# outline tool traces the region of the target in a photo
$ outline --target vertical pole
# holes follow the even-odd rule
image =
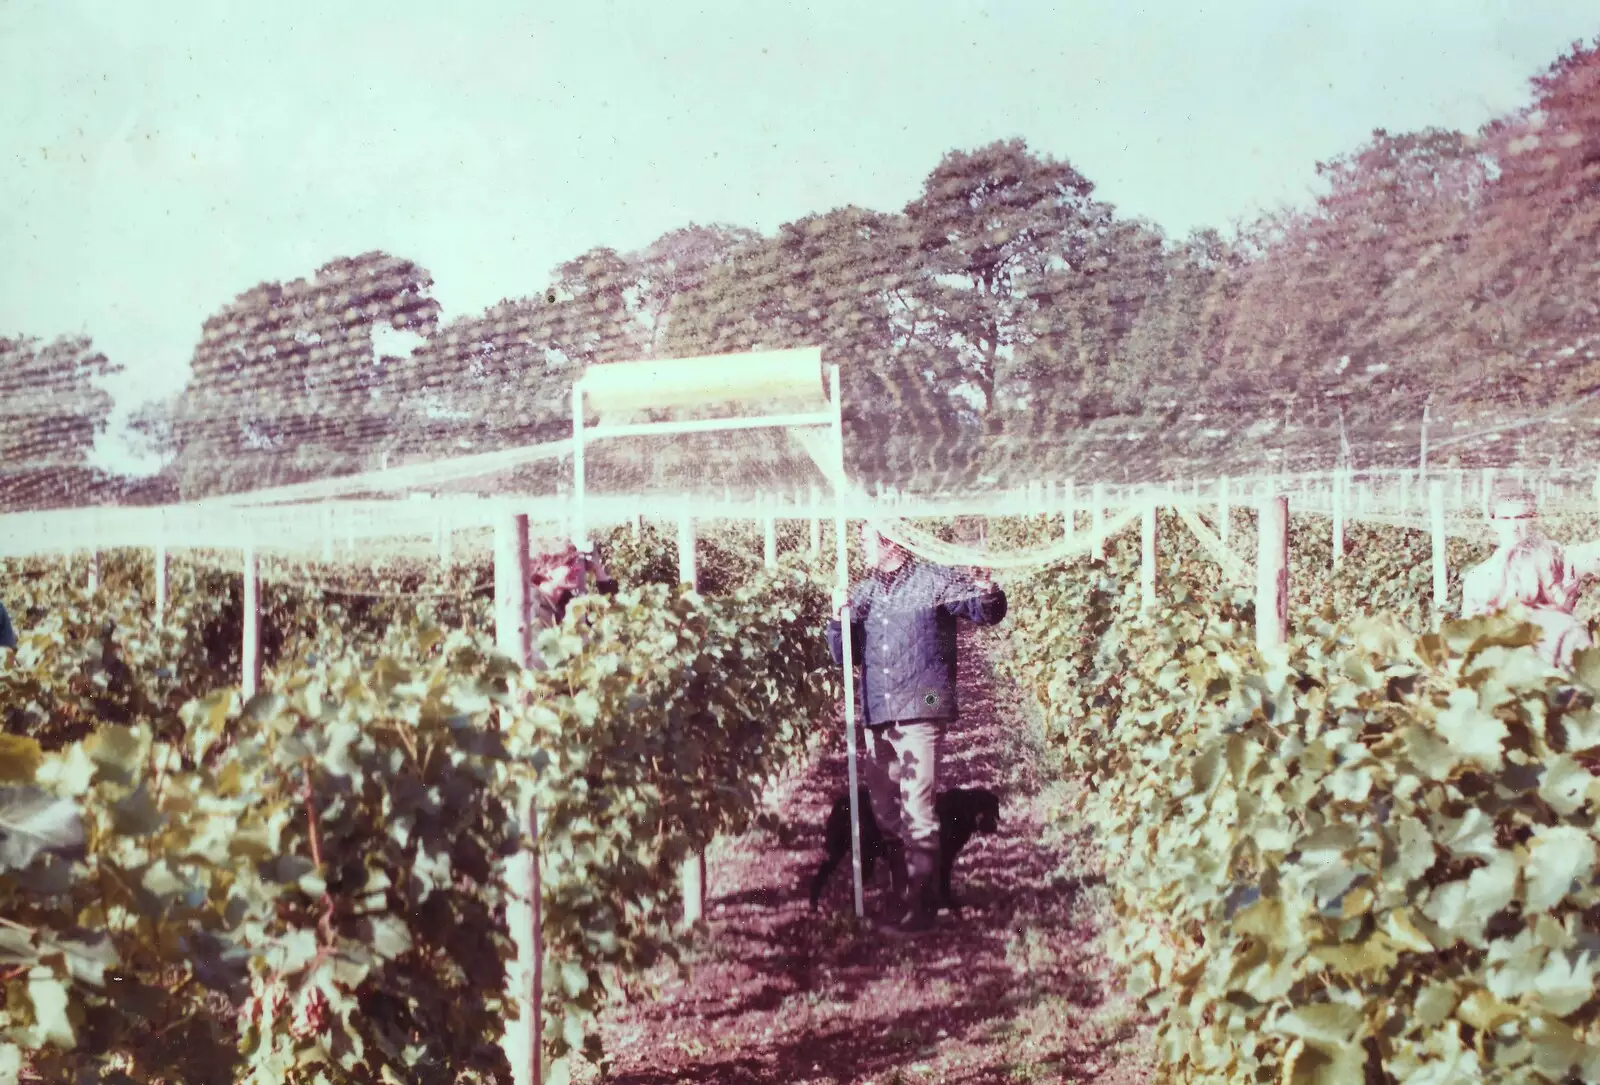
[[[1455,485],[1455,497],[1454,506],[1457,512],[1465,508],[1465,471],[1458,468],[1456,472]]]
[[[1070,479],[1064,483],[1064,490],[1062,504],[1064,524],[1064,539],[1070,542],[1076,537],[1076,500],[1075,481]]]
[[[1433,623],[1436,631],[1442,621],[1448,601],[1448,581],[1443,482],[1432,481],[1429,488],[1429,506],[1432,541],[1433,589],[1434,598]]]
[[[853,646],[851,632],[853,610],[834,616],[841,619],[841,637],[844,701],[844,721],[847,745],[847,782],[850,811],[853,899],[856,917],[864,917],[864,910],[858,776]],[[838,457],[838,473],[836,485],[836,591],[846,598],[849,590],[848,551],[845,499],[846,483],[839,367],[835,362],[829,366],[830,393],[835,413],[834,433]]]
[[[765,568],[769,570],[776,568],[778,555],[777,546],[776,519],[775,514],[769,511],[764,518],[763,527],[763,559]]]
[[[1421,428],[1418,481],[1420,487],[1426,483],[1428,468],[1428,431],[1431,418],[1431,403],[1425,405]]]
[[[812,485],[810,489],[810,550],[813,557],[820,557],[822,548],[822,539],[820,509],[820,493],[817,486]]]
[[[516,1085],[540,1085],[542,1070],[542,932],[537,810],[530,799],[524,799],[519,813],[527,835],[523,846],[505,866],[508,929],[517,954],[506,975],[508,1001],[515,1011],[508,1014],[502,1044]],[[533,641],[529,607],[529,516],[506,509],[497,518],[495,528],[495,634],[498,650],[524,668],[532,663]]]
[[[1487,467],[1482,470],[1481,485],[1481,516],[1487,520],[1490,515],[1495,472],[1493,467]]]
[[[680,869],[680,883],[683,899],[683,927],[691,928],[703,920],[706,893],[707,871],[705,854],[703,850],[688,856]],[[698,577],[696,547],[696,528],[687,503],[680,508],[678,523],[678,549],[680,582],[692,590],[698,591]]]
[[[1342,472],[1335,472],[1332,482],[1331,496],[1333,541],[1332,547],[1333,568],[1338,569],[1342,562],[1344,550],[1345,504],[1345,480]]]
[[[694,521],[686,504],[679,512],[677,538],[680,582],[697,591],[698,582],[696,558],[696,530]]]
[[[1259,651],[1265,652],[1283,645],[1287,639],[1288,613],[1288,499],[1282,496],[1270,496],[1259,505],[1259,533],[1256,602],[1256,640]]]
[[[259,689],[261,669],[259,630],[259,560],[253,542],[244,549],[243,560],[241,691],[245,701],[255,696]]]
[[[1225,476],[1219,480],[1217,516],[1219,528],[1219,539],[1225,547],[1229,542],[1231,522],[1230,487],[1229,478]]]
[[[1105,489],[1103,483],[1095,483],[1092,490],[1091,513],[1091,530],[1093,557],[1097,560],[1104,560],[1104,527]]]
[[[1157,509],[1153,495],[1148,495],[1149,504],[1143,511],[1141,527],[1141,567],[1140,574],[1141,596],[1141,609],[1148,611],[1156,606],[1156,545]]]
[[[163,510],[158,513],[158,538],[154,553],[155,603],[155,626],[160,629],[164,624],[168,592],[167,518],[167,513]]]
[[[587,532],[584,501],[585,495],[585,464],[584,453],[583,382],[580,378],[574,385],[571,392],[573,461],[574,467],[572,500],[571,505],[571,542],[581,553],[588,553],[591,547]]]

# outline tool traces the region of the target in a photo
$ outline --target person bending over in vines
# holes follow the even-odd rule
[[[558,627],[564,619],[569,602],[584,589],[586,582],[592,578],[594,589],[603,594],[614,595],[619,587],[597,554],[583,554],[570,542],[557,550],[535,556],[530,562],[530,600],[531,622],[535,638],[542,629]],[[546,665],[536,651],[534,665],[541,670]]]
[[[1462,616],[1467,618],[1499,612],[1515,604],[1525,608],[1527,619],[1540,630],[1541,638],[1535,648],[1542,659],[1557,667],[1571,667],[1574,654],[1595,643],[1588,626],[1575,614],[1583,573],[1593,571],[1582,567],[1594,563],[1588,547],[1574,548],[1578,554],[1569,556],[1566,549],[1537,530],[1537,507],[1531,495],[1519,492],[1498,499],[1491,508],[1491,522],[1496,534],[1496,549],[1484,562],[1465,571],[1462,578]]]
[[[0,603],[0,648],[17,648],[18,641],[5,607]]]
[[[862,770],[873,813],[883,837],[894,890],[883,918],[886,934],[915,933],[932,928],[938,904],[940,826],[935,807],[938,768],[946,724],[956,719],[957,619],[990,626],[1002,620],[1008,610],[1005,594],[984,571],[970,575],[915,560],[905,549],[864,526],[861,541],[872,559],[870,574],[846,596],[837,592],[826,638],[835,662],[842,662],[842,615],[849,610],[853,661],[862,668],[862,697],[866,742]]]

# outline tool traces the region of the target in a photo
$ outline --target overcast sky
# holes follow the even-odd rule
[[[596,244],[632,249],[686,222],[726,221],[762,229],[847,203],[887,210],[904,206],[945,151],[1020,135],[1036,150],[1071,160],[1115,206],[1180,233],[1310,197],[1316,162],[1355,147],[1375,128],[1474,127],[1527,101],[1527,80],[1574,40],[1600,33],[1600,0],[1232,0],[1141,5],[1113,0],[850,0],[824,3],[541,0],[187,2],[0,0],[0,334],[87,333],[150,394],[181,385],[203,319],[258,282],[303,277],[332,257],[380,248],[428,267],[449,317],[543,289],[553,265]]]

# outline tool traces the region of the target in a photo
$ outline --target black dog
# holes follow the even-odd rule
[[[999,801],[995,792],[982,788],[944,790],[936,796],[935,807],[940,826],[940,903],[944,907],[955,911],[958,907],[951,889],[953,862],[975,833],[994,834],[998,829]],[[824,832],[827,854],[811,883],[811,907],[817,907],[824,884],[834,870],[851,852],[848,795],[836,799],[826,821]],[[870,880],[878,858],[887,858],[887,849],[871,807],[867,792],[863,787],[859,790],[858,803],[864,883]]]

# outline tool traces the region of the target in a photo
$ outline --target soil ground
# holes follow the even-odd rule
[[[1064,786],[1037,772],[1036,730],[1017,699],[996,693],[987,655],[996,643],[987,631],[964,631],[959,676],[962,719],[950,727],[940,787],[985,786],[1002,796],[1000,833],[976,837],[958,859],[953,887],[963,906],[960,917],[943,913],[937,930],[910,941],[891,941],[874,933],[869,919],[888,879],[884,870],[867,889],[867,924],[853,916],[848,864],[836,871],[817,911],[809,909],[807,884],[822,856],[822,826],[831,802],[846,789],[843,741],[827,743],[804,770],[777,787],[770,800],[785,829],[719,842],[708,856],[707,924],[691,955],[692,975],[685,981],[674,970],[658,978],[660,996],[612,1008],[603,1019],[612,1085],[664,1085],[677,1082],[725,1085],[880,1085],[1062,1082],[1134,1085],[1148,1080],[1147,1040],[1098,945],[1110,911],[1091,839],[1055,812]]]

